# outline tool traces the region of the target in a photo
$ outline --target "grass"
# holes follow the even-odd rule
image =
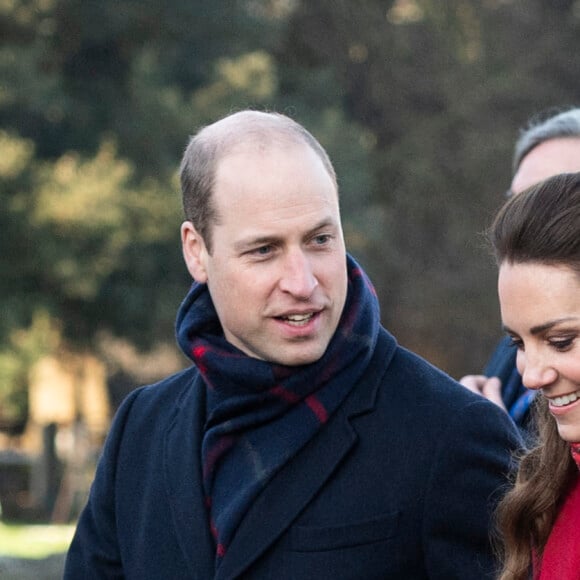
[[[0,522],[0,555],[20,558],[41,559],[53,554],[65,552],[68,548],[75,529],[74,525],[32,525],[10,524]]]

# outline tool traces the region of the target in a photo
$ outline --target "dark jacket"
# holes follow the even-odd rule
[[[236,578],[279,580],[362,579],[439,580],[492,578],[495,564],[489,542],[490,514],[511,467],[510,453],[521,443],[510,419],[495,405],[457,385],[454,381],[415,355],[398,346],[388,332],[381,330],[376,351],[365,375],[340,408],[299,454],[282,468],[255,501],[237,531],[218,571],[214,574],[214,555],[201,488],[200,450],[206,391],[194,367],[154,385],[132,392],[118,412],[108,438],[87,506],[83,512],[67,560],[65,579],[124,578],[138,580]]]

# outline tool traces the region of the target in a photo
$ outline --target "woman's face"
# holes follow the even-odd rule
[[[556,421],[560,436],[568,442],[580,442],[580,276],[570,268],[562,265],[548,265],[534,262],[511,264],[504,262],[499,269],[498,289],[502,320],[506,332],[511,336],[517,352],[517,367],[522,376],[523,383],[527,388],[540,390],[547,399],[550,411]]]

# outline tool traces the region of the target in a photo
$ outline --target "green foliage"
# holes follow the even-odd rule
[[[85,161],[76,154],[67,154],[52,163],[39,166],[35,204],[31,218],[44,242],[38,249],[43,263],[50,266],[50,284],[58,287],[65,296],[81,299],[94,299],[106,278],[115,270],[122,254],[129,245],[164,235],[163,228],[155,227],[156,219],[163,223],[176,218],[174,208],[164,200],[161,185],[150,180],[139,187],[131,186],[132,168],[130,164],[117,158],[115,148],[111,143],[104,143],[93,158]]]

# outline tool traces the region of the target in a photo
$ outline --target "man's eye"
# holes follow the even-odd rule
[[[319,245],[323,245],[327,243],[330,239],[330,235],[328,234],[323,234],[319,235],[314,238],[314,242]]]
[[[272,251],[272,246],[268,245],[264,246],[260,246],[251,252],[253,253],[260,256],[265,256],[271,253]]]

